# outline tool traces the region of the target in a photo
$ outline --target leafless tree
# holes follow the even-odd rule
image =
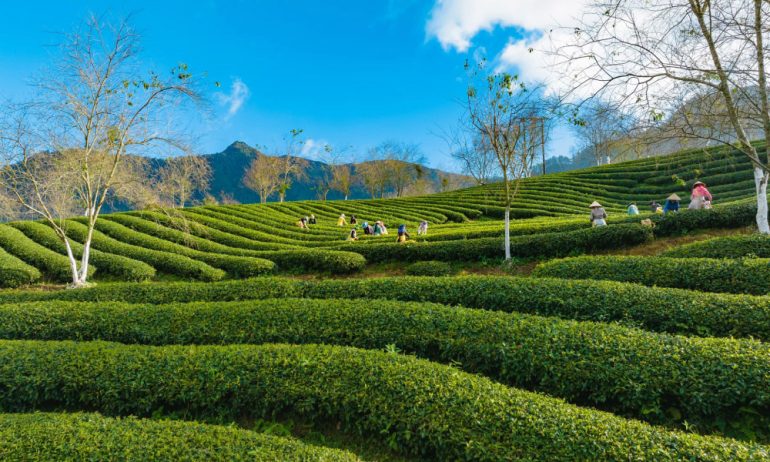
[[[770,2],[763,0],[603,0],[594,2],[566,45],[556,51],[557,63],[564,71],[563,80],[570,86],[569,96],[574,98],[597,97],[637,112],[639,120],[648,120],[652,127],[663,122],[669,125],[667,132],[681,137],[701,139],[711,143],[734,146],[746,156],[753,165],[758,209],[756,220],[760,232],[770,234],[768,222],[767,185],[770,174],[768,163],[770,120],[766,66],[770,17]],[[761,148],[751,143],[754,134],[761,134],[765,141]],[[697,114],[691,110],[697,104]]]
[[[243,180],[244,185],[256,192],[259,196],[261,203],[266,203],[270,196],[274,194],[279,188],[281,184],[281,170],[284,165],[283,160],[279,158],[260,154],[259,153],[246,170]]]
[[[353,166],[349,163],[341,163],[339,164],[335,164],[331,166],[331,171],[332,179],[330,185],[332,190],[340,192],[344,196],[344,200],[348,200],[352,188],[355,182],[355,178],[353,174]]]
[[[139,36],[125,20],[111,26],[91,17],[82,28],[66,37],[61,48],[61,57],[51,72],[36,82],[35,101],[4,110],[0,130],[0,154],[2,161],[0,184],[5,194],[13,198],[26,215],[42,218],[53,228],[66,247],[72,273],[72,287],[86,285],[93,230],[104,204],[112,198],[126,196],[136,189],[138,178],[133,174],[135,155],[184,148],[181,135],[170,128],[175,115],[188,104],[198,99],[192,85],[192,76],[184,63],[165,75],[152,72],[144,75],[138,62]],[[86,215],[87,232],[79,262],[72,249],[66,218],[75,214]]]
[[[158,170],[155,188],[160,197],[161,205],[173,207],[183,207],[187,204],[191,204],[191,200],[195,194],[206,195],[212,174],[209,162],[203,156],[186,155],[167,159],[162,167]]]
[[[305,142],[302,137],[303,129],[291,129],[289,135],[284,139],[285,145],[283,156],[279,157],[280,161],[278,173],[278,187],[279,201],[284,202],[287,192],[291,187],[294,181],[303,178],[309,161],[298,156]]]
[[[580,148],[589,151],[594,159],[596,166],[611,162],[614,158],[622,155],[631,145],[632,140],[631,131],[632,124],[628,117],[619,110],[615,105],[603,103],[599,101],[592,101],[582,105],[572,127],[580,143]]]
[[[479,136],[483,144],[488,146],[495,157],[498,173],[502,178],[502,196],[505,209],[505,258],[510,261],[510,212],[512,203],[518,191],[520,180],[530,175],[538,148],[535,140],[543,138],[539,136],[540,129],[532,121],[541,118],[548,118],[553,111],[552,104],[543,95],[538,86],[529,86],[516,76],[506,73],[488,73],[486,61],[482,60],[475,64],[466,63],[469,79],[466,96],[466,128],[470,136]]]
[[[477,185],[484,185],[490,183],[493,179],[498,168],[497,160],[494,152],[482,136],[475,132],[468,133],[468,130],[459,129],[451,133],[446,139],[449,145],[452,157],[459,162],[463,172],[472,177]]]

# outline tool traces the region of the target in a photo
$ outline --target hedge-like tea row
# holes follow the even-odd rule
[[[96,249],[90,249],[90,261],[99,268],[99,275],[109,274],[127,281],[143,281],[155,277],[155,269],[146,263],[118,255],[102,252]],[[65,245],[58,237],[52,228],[40,222],[24,221],[9,224],[36,242],[63,255],[67,255]],[[70,239],[70,247],[77,258],[81,258],[83,250],[83,245]]]
[[[664,217],[657,216],[653,218],[656,222],[655,235],[661,237],[682,234],[700,229],[717,228],[738,228],[754,225],[756,218],[756,204],[744,203],[717,207],[706,210],[683,210],[678,213],[669,214]]]
[[[751,235],[740,235],[715,238],[675,247],[661,255],[667,257],[692,258],[738,258],[749,257],[770,258],[770,236],[759,234],[753,234]]]
[[[9,288],[17,287],[37,281],[41,276],[40,272],[35,268],[25,263],[16,257],[8,253],[0,248],[0,287]]]
[[[145,344],[203,344],[322,343],[381,350],[391,343],[411,354],[447,363],[453,362],[468,371],[481,373],[508,384],[533,389],[571,401],[658,423],[688,422],[694,428],[714,430],[713,421],[733,422],[737,408],[764,416],[770,408],[770,345],[746,340],[689,338],[648,332],[610,324],[558,320],[536,316],[447,307],[442,305],[361,299],[351,300],[277,299],[245,302],[211,302],[169,305],[133,305],[122,303],[39,302],[34,304],[0,306],[0,339],[99,340]],[[770,419],[751,429],[767,439],[770,433],[759,431]],[[670,419],[671,409],[676,409],[678,419]]]
[[[667,431],[605,413],[576,407],[556,399],[511,388],[452,368],[396,354],[339,347],[270,345],[262,346],[182,346],[150,347],[103,343],[4,341],[0,343],[0,406],[5,410],[27,410],[43,404],[76,409],[95,409],[110,414],[148,415],[160,409],[182,416],[259,417],[283,411],[296,412],[310,419],[338,419],[346,430],[386,438],[393,449],[438,460],[494,461],[527,460],[760,460],[770,457],[766,448],[752,444]]]
[[[226,301],[289,297],[330,298],[385,298],[409,301],[424,301],[510,312],[520,312],[573,319],[607,322],[613,321],[654,331],[714,337],[752,337],[770,342],[770,297],[707,293],[608,281],[502,277],[498,276],[465,276],[437,278],[405,277],[365,279],[299,281],[279,278],[268,278],[207,283],[104,284],[75,291],[21,291],[0,293],[0,303],[18,303],[49,300],[78,301],[122,301],[134,303],[166,303],[200,301]]]
[[[296,250],[285,250],[257,252],[260,257],[273,261],[279,269],[286,271],[306,270],[311,271],[327,271],[334,274],[346,274],[355,272],[364,268],[367,260],[359,253],[348,251],[325,250],[319,249],[298,249]]]
[[[178,462],[239,461],[268,462],[283,461],[354,462],[358,460],[354,455],[343,451],[307,445],[296,440],[267,435],[236,428],[179,421],[138,419],[133,417],[112,418],[90,413],[37,413],[33,414],[0,414],[0,459],[6,461],[113,461],[136,462],[157,461]]]
[[[518,236],[511,238],[511,254],[516,257],[528,258],[545,257],[556,257],[605,249],[628,247],[646,242],[652,238],[652,230],[637,224],[621,224],[566,232]],[[502,238],[482,238],[480,239],[453,241],[397,243],[368,243],[364,245],[353,243],[335,248],[358,252],[370,261],[408,261],[431,260],[449,261],[464,260],[477,260],[487,258],[499,258],[504,255]]]
[[[142,247],[121,242],[95,230],[92,237],[92,246],[100,250],[111,253],[121,255],[148,263],[160,271],[170,274],[182,276],[205,281],[213,281],[221,279],[226,275],[222,269],[215,268],[203,262],[195,260],[185,256],[167,252],[147,249]],[[86,226],[76,221],[68,221],[68,233],[81,242],[85,240],[87,231]]]
[[[203,262],[216,268],[220,268],[237,277],[252,277],[272,272],[275,266],[273,262],[266,259],[204,252],[171,242],[149,235],[135,231],[120,224],[109,220],[101,220],[96,224],[96,229],[120,242],[158,251],[185,256]]]
[[[770,292],[770,259],[736,259],[680,258],[637,256],[588,256],[568,258],[546,262],[536,267],[532,274],[538,276],[574,279],[590,279],[611,280],[644,284],[650,286],[674,287],[709,292],[743,293],[748,294],[763,295]]]
[[[48,277],[57,282],[68,282],[72,280],[72,275],[69,260],[65,255],[59,254],[35,242],[26,236],[20,231],[7,225],[0,225],[0,246],[6,251],[26,263],[39,269]],[[96,269],[94,266],[89,266],[89,275],[92,275]]]

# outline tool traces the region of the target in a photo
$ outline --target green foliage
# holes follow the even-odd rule
[[[662,255],[668,257],[689,258],[738,258],[749,257],[770,258],[770,236],[759,234],[753,234],[751,235],[740,235],[715,238],[675,247]]]
[[[682,258],[635,256],[592,256],[590,257],[577,257],[551,261],[540,265],[534,270],[533,275],[538,276],[578,279],[599,279],[638,283],[650,286],[674,287],[711,292],[741,293],[759,295],[769,294],[770,290],[770,259],[735,259]]]
[[[42,273],[52,280],[59,282],[68,282],[72,280],[72,274],[69,259],[64,255],[55,252],[37,243],[23,234],[22,232],[12,227],[5,225],[0,225],[0,246],[6,251],[26,263],[42,270]],[[92,275],[96,269],[94,266],[89,266],[89,275]]]
[[[640,244],[652,240],[652,231],[637,224],[622,224],[603,227],[591,228],[565,232],[528,235],[511,238],[511,254],[516,257],[531,258],[556,257],[604,249],[619,248]],[[434,242],[374,243],[363,245],[356,243],[338,247],[339,249],[354,250],[364,256],[367,260],[375,262],[388,261],[408,261],[437,260],[441,261],[474,260],[489,258],[501,258],[503,254],[503,240],[498,238],[481,238],[469,240],[458,240]]]
[[[9,288],[16,287],[34,282],[40,279],[41,275],[36,268],[25,263],[16,257],[8,253],[0,248],[0,287]]]
[[[157,306],[119,303],[46,302],[0,306],[0,339],[99,340],[157,345],[172,344],[216,344],[311,343],[343,345],[394,353],[401,350],[488,376],[508,385],[531,388],[572,401],[657,423],[679,423],[685,420],[693,427],[714,432],[716,419],[733,424],[738,409],[755,409],[759,415],[765,415],[770,406],[770,345],[746,340],[688,338],[648,332],[609,324],[558,320],[536,316],[449,307],[433,304],[361,299],[354,300],[274,299],[243,302],[205,302]],[[764,421],[752,429],[766,440],[770,435],[760,430],[770,422]],[[634,387],[618,387],[618,383],[634,383]],[[632,363],[624,360],[629,356],[636,358]],[[678,418],[668,416],[674,409]]]
[[[158,421],[139,419],[133,417],[111,418],[96,414],[76,413],[70,414],[37,413],[33,414],[0,414],[0,459],[5,460],[69,460],[90,461],[119,460],[127,462],[162,461],[174,462],[209,461],[236,461],[247,460],[256,462],[293,461],[358,461],[355,455],[338,450],[309,446],[295,440],[276,437],[230,427],[175,421]]]
[[[0,341],[0,361],[4,366],[0,374],[0,408],[9,411],[23,411],[45,404],[74,409],[96,409],[108,414],[149,415],[158,409],[188,418],[210,416],[259,418],[286,410],[311,419],[337,418],[345,430],[364,435],[380,435],[396,450],[440,460],[490,461],[511,460],[574,460],[757,460],[770,457],[766,448],[753,444],[666,431],[597,411],[576,407],[559,400],[505,386],[444,366],[401,355],[339,347],[274,345],[182,346],[153,347],[103,343]]]
[[[414,263],[406,267],[406,273],[415,276],[445,276],[450,274],[453,272],[451,267],[448,263],[439,261],[423,261]]]
[[[156,304],[198,301],[227,301],[290,297],[394,299],[408,301],[424,301],[501,311],[529,313],[571,319],[621,323],[653,331],[715,337],[752,337],[764,340],[770,340],[770,297],[707,293],[686,290],[644,286],[610,281],[486,276],[465,276],[437,278],[403,277],[370,279],[314,280],[301,281],[279,278],[267,278],[209,283],[104,284],[75,291],[44,292],[38,291],[7,291],[0,294],[0,303],[19,303],[50,300],[73,301],[118,301]]]
[[[95,249],[90,249],[90,261],[99,268],[99,275],[108,274],[126,281],[143,281],[155,277],[155,269],[146,263],[118,255],[102,252]],[[53,229],[39,222],[25,221],[9,224],[21,231],[28,237],[38,243],[62,255],[66,255],[66,247],[56,234]],[[83,245],[74,241],[69,241],[74,254],[78,258],[82,257]]]

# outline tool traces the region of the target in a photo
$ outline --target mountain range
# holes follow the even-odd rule
[[[265,154],[243,142],[237,140],[220,153],[203,155],[211,167],[212,176],[209,185],[209,194],[219,200],[232,200],[242,203],[249,203],[260,202],[257,193],[245,186],[243,182],[244,173],[251,163],[257,156]],[[315,187],[317,179],[330,170],[331,166],[323,162],[312,160],[307,160],[308,164],[303,178],[296,180],[286,194],[286,201],[309,200],[318,199],[319,195]],[[472,181],[466,176],[421,166],[414,164],[420,171],[431,190],[425,192],[435,192],[442,189],[442,179],[446,178],[448,185],[453,189],[472,185]],[[353,186],[349,199],[360,199],[371,198],[369,193],[360,183]],[[336,191],[330,191],[327,197],[328,200],[343,199],[343,195]],[[351,164],[354,175],[357,164]]]

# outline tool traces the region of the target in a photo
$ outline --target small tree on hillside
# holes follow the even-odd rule
[[[308,164],[307,160],[296,156],[300,153],[305,142],[302,137],[303,129],[292,129],[289,134],[285,139],[285,151],[283,156],[279,157],[280,161],[278,173],[278,188],[279,200],[281,203],[285,201],[286,193],[291,187],[294,181],[303,178]]]
[[[356,174],[359,181],[367,190],[370,194],[371,198],[384,198],[389,185],[390,178],[389,171],[385,162],[373,156],[372,159],[356,165]],[[374,155],[374,152],[369,153]]]
[[[505,260],[511,259],[510,240],[510,214],[511,206],[519,188],[520,180],[530,174],[538,147],[533,141],[538,138],[539,127],[532,123],[534,119],[547,117],[552,110],[537,87],[530,88],[516,76],[505,73],[486,74],[486,62],[482,61],[473,66],[466,62],[469,79],[466,96],[466,127],[470,134],[481,137],[482,141],[494,154],[497,163],[498,173],[502,178],[502,197],[505,210]]]
[[[562,60],[560,66],[575,98],[597,97],[637,113],[640,120],[647,120],[653,132],[662,120],[671,126],[663,132],[677,136],[695,138],[711,143],[733,146],[743,153],[753,164],[758,209],[756,219],[760,233],[770,234],[768,219],[767,186],[770,175],[770,104],[766,71],[770,20],[770,2],[763,0],[714,1],[710,0],[600,0],[593,3],[565,46],[557,51]],[[754,135],[765,138],[761,148],[751,144]]]
[[[451,155],[460,163],[463,172],[473,178],[477,185],[485,185],[492,181],[498,168],[498,164],[496,156],[489,144],[485,141],[484,137],[473,131],[469,133],[467,130],[458,130],[447,138],[451,151]]]
[[[344,200],[348,200],[355,179],[353,173],[353,169],[352,164],[344,163],[342,164],[336,164],[331,166],[331,173],[332,177],[331,186],[332,190],[338,191],[344,196]]]
[[[79,287],[87,283],[92,234],[103,206],[110,199],[129,196],[141,188],[146,179],[138,175],[135,154],[162,153],[166,149],[184,148],[178,135],[168,128],[181,105],[198,98],[191,86],[191,75],[184,64],[165,76],[152,72],[142,76],[138,70],[139,35],[124,21],[112,26],[91,18],[83,29],[67,36],[61,51],[62,57],[50,75],[36,82],[36,100],[28,105],[13,107],[3,111],[4,119],[0,126],[0,155],[2,159],[0,186],[4,194],[14,199],[24,215],[43,218],[54,230],[66,247],[72,274],[72,287]],[[79,262],[72,249],[66,219],[74,214],[84,215],[87,229]]]
[[[197,194],[205,197],[212,174],[210,165],[206,158],[201,156],[187,155],[167,159],[158,172],[155,187],[160,197],[162,206],[181,207],[192,203],[192,198]]]
[[[265,155],[259,154],[251,163],[245,172],[243,180],[244,185],[258,194],[262,204],[266,203],[271,195],[275,193],[281,184],[280,179],[281,168],[284,166],[282,159]]]
[[[420,164],[426,162],[424,157],[420,152],[418,145],[391,140],[384,142],[372,149],[371,157],[383,164],[384,183],[391,187],[395,193],[396,197],[403,197],[406,188],[420,176],[422,172]]]

